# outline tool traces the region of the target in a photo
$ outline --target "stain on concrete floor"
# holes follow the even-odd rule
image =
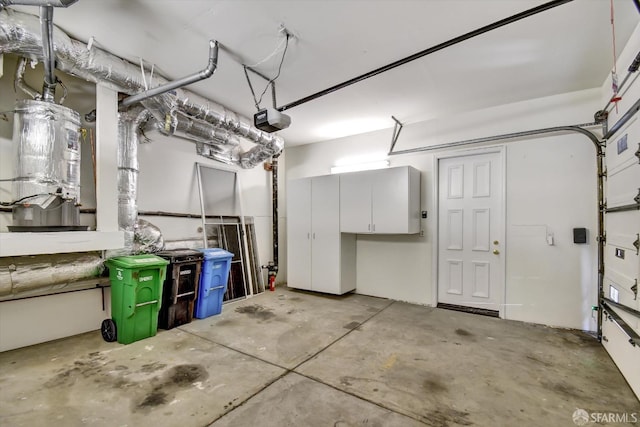
[[[272,319],[276,317],[276,316],[271,309],[258,304],[251,305],[238,306],[235,310],[235,312],[245,314],[250,317],[262,321],[267,321]]]

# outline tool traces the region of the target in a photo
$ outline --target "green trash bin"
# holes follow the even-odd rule
[[[157,256],[147,254],[112,258],[106,261],[109,271],[111,286],[111,319],[106,319],[102,324],[101,331],[104,339],[111,342],[116,340],[122,344],[126,344],[156,335],[158,320],[158,313],[160,309],[162,298],[162,284],[165,279],[168,261]]]

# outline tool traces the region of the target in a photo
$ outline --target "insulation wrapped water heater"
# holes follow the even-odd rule
[[[20,100],[15,107],[13,139],[16,166],[12,191],[15,202],[13,209],[13,225],[9,227],[9,231],[55,231],[88,229],[80,226],[78,201],[80,194],[80,118],[77,112],[58,104],[36,100]]]

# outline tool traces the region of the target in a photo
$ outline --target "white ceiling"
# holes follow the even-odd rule
[[[303,1],[237,0],[81,0],[68,8],[54,10],[54,23],[73,37],[86,42],[93,36],[99,47],[135,62],[147,61],[169,78],[178,78],[200,70],[206,65],[209,39],[216,39],[221,46],[218,69],[211,79],[192,85],[191,90],[250,118],[256,111],[241,63],[254,64],[272,53],[285,37],[278,31],[282,23],[293,34],[277,86],[278,106],[283,105],[490,23],[544,3],[540,0],[307,0]],[[613,57],[609,0],[575,0],[569,3],[477,37],[287,111],[292,119],[291,128],[280,132],[289,147],[393,126],[391,114],[406,124],[454,113],[601,86],[612,65]],[[617,52],[621,51],[640,19],[632,0],[614,0]],[[282,50],[256,68],[267,76],[275,76]],[[254,86],[261,91],[267,82],[252,75]],[[20,10],[37,14],[37,8],[22,6]],[[261,106],[271,106],[269,90]]]

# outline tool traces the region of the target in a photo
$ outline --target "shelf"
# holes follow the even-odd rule
[[[124,247],[124,233],[120,231],[105,232],[95,231],[71,231],[67,232],[21,233],[0,233],[0,257],[30,255],[95,251],[118,249]]]

